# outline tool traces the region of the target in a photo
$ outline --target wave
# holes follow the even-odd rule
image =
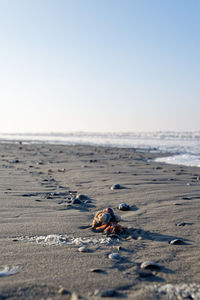
[[[77,145],[90,145],[111,146],[118,147],[139,148],[146,149],[150,151],[166,153],[167,152],[175,155],[168,158],[161,158],[163,162],[196,166],[200,166],[200,131],[190,132],[178,132],[168,131],[166,132],[159,131],[155,132],[98,132],[100,133],[92,132],[74,132],[64,133],[60,132],[40,133],[6,133],[0,134],[0,142],[6,142],[12,141],[17,142],[22,141],[25,143],[43,143],[54,144]]]

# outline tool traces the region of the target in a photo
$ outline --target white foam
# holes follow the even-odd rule
[[[183,165],[188,166],[193,166],[200,167],[200,156],[196,155],[184,154],[180,154],[182,155],[176,155],[168,157],[156,158],[155,161],[159,162],[163,162],[169,164]]]
[[[96,245],[108,245],[108,246],[119,242],[118,238],[117,240],[116,238],[114,242],[110,237],[95,238],[87,237],[71,237],[62,235],[54,234],[49,234],[51,235],[43,236],[32,236],[18,237],[17,239],[21,241],[30,242],[34,242],[38,244],[46,245],[50,245],[50,246],[54,245],[58,246],[59,245],[72,245],[77,246]]]
[[[71,145],[90,145],[113,146],[118,147],[141,148],[156,152],[166,152],[178,155],[188,155],[186,158],[179,156],[167,159],[163,158],[166,163],[181,164],[193,166],[199,166],[200,150],[200,132],[147,132],[109,133],[101,133],[79,132],[74,132],[70,133],[46,133],[6,134],[0,134],[0,141],[16,141],[14,142],[22,141],[29,144],[34,143],[62,144]]]

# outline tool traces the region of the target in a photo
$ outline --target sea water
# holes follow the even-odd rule
[[[175,164],[200,167],[200,131],[196,132],[137,132],[119,133],[115,132],[109,133],[74,132],[68,133],[42,133],[4,134],[0,134],[0,142],[11,141],[17,142],[21,141],[25,143],[43,143],[54,144],[77,145],[93,145],[136,148],[140,148],[159,153],[168,153],[173,154],[173,156],[158,158],[155,160],[171,164]]]

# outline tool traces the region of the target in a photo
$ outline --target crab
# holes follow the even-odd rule
[[[125,229],[125,228],[118,224],[120,221],[120,217],[117,215],[115,215],[112,209],[108,207],[102,211],[98,211],[95,216],[92,224],[92,228],[98,231],[103,231],[106,233],[114,234],[119,233],[123,233]]]

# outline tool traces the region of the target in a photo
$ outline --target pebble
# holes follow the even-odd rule
[[[87,247],[83,246],[79,248],[78,251],[81,252],[85,253],[89,252],[89,249]]]
[[[124,203],[120,203],[118,207],[119,210],[126,211],[130,210],[130,206],[128,204]]]
[[[102,273],[105,271],[103,269],[97,268],[94,268],[90,269],[90,272],[98,273]]]
[[[180,239],[174,239],[173,241],[172,239],[169,243],[169,244],[174,245],[179,245],[185,243]]]
[[[185,200],[190,200],[190,198],[186,196],[183,196],[182,199]]]
[[[120,254],[118,253],[112,253],[108,255],[108,258],[114,260],[120,260],[121,258]]]
[[[71,204],[81,204],[81,200],[77,198],[71,200]]]
[[[20,240],[16,238],[13,238],[12,241],[14,242],[18,242]]]
[[[106,297],[111,297],[116,296],[116,292],[115,289],[108,289],[106,290],[96,290],[94,293],[95,296]]]
[[[113,185],[112,185],[110,189],[112,190],[119,189],[121,188],[120,184],[115,184]]]
[[[122,246],[112,246],[112,248],[118,251],[120,251],[121,247]]]
[[[58,169],[58,172],[65,172],[67,170],[64,168],[60,168],[62,169]]]
[[[58,293],[61,295],[64,295],[69,294],[69,291],[63,287],[60,287],[59,291],[58,289]]]
[[[19,163],[19,160],[18,159],[14,159],[10,162],[15,163]]]
[[[146,261],[144,262],[140,265],[141,270],[142,269],[160,269],[161,268],[159,264],[156,263],[151,261]]]
[[[185,226],[187,224],[184,222],[179,222],[181,223],[177,223],[176,226]]]
[[[81,299],[74,291],[71,296],[70,300],[77,300]]]
[[[86,200],[89,198],[85,195],[81,194],[77,194],[75,199],[80,200]]]

